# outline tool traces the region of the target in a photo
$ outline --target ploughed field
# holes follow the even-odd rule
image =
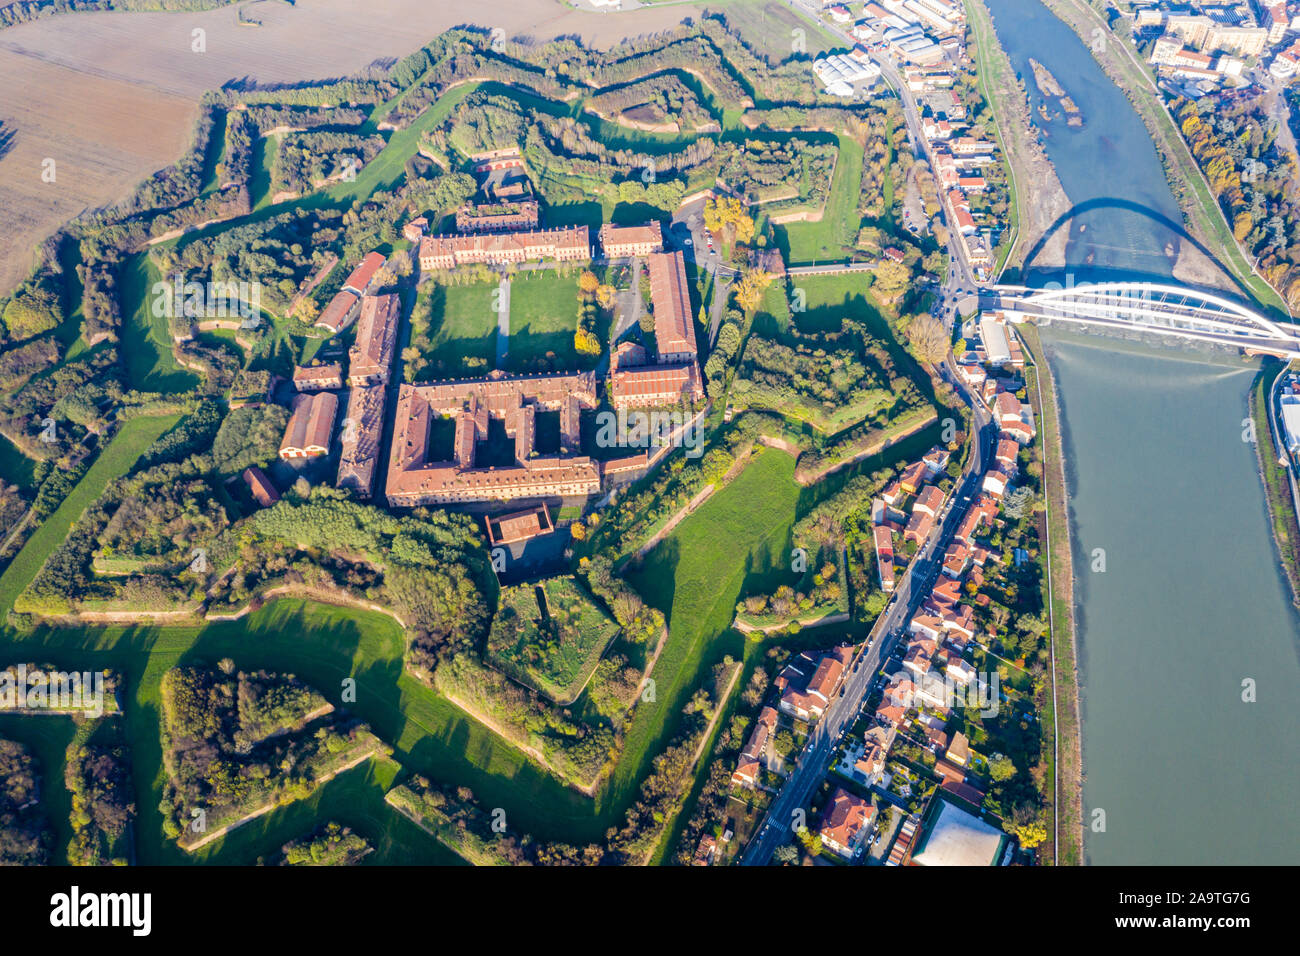
[[[348,75],[405,56],[451,26],[476,23],[491,28],[499,17],[474,0],[397,0],[362,6],[347,0],[317,0],[294,6],[265,3],[247,5],[247,14],[263,23],[257,28],[238,25],[235,7],[192,13],[83,13],[51,17],[0,31],[0,118],[14,139],[0,162],[0,292],[7,292],[28,273],[31,250],[73,215],[123,199],[137,181],[174,161],[188,142],[202,92],[242,78],[262,84],[283,84]],[[627,36],[655,32],[699,13],[705,4],[674,5],[606,16],[578,11],[553,0],[511,0],[505,31],[543,39],[579,33],[590,44],[605,47]],[[41,176],[44,159],[55,159],[55,182],[45,182]],[[193,50],[193,29],[205,30],[205,52]]]

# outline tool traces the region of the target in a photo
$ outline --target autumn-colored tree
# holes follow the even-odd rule
[[[319,316],[320,308],[318,304],[313,298],[306,296],[299,301],[294,311],[295,317],[307,324],[313,324]]]
[[[721,235],[725,243],[747,243],[753,238],[755,225],[752,217],[747,213],[743,204],[737,197],[714,197],[705,202],[704,215],[705,226],[711,231]]]
[[[752,269],[747,272],[737,284],[734,294],[737,303],[743,311],[750,312],[757,308],[763,297],[764,292],[773,279],[772,274],[760,269]]]
[[[926,312],[914,320],[907,329],[907,333],[912,352],[919,362],[936,365],[943,361],[947,355],[949,347],[949,336],[941,321]]]
[[[891,303],[897,300],[907,289],[911,279],[910,270],[904,265],[888,260],[880,262],[876,269],[873,289],[880,300],[885,303]]]
[[[1009,819],[1008,831],[1019,839],[1021,846],[1026,849],[1032,849],[1042,844],[1047,838],[1047,829],[1039,814],[1031,804],[1026,803],[1015,807]]]
[[[580,291],[586,295],[591,296],[595,295],[600,286],[599,278],[594,273],[589,270],[584,270],[579,277],[578,284]]]
[[[1239,241],[1246,239],[1252,228],[1253,223],[1251,214],[1248,210],[1244,210],[1236,214],[1233,226],[1233,233],[1235,238]]]

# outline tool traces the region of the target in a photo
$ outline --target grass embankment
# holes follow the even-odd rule
[[[751,577],[784,564],[800,489],[793,479],[794,458],[775,449],[756,449],[755,457],[742,473],[672,531],[627,577],[649,603],[666,613],[670,634],[654,668],[655,702],[640,702],[627,733],[623,758],[612,775],[609,798],[617,803],[631,795],[651,756],[671,733],[680,708],[702,671],[706,656],[721,656],[724,644],[735,657],[744,652],[741,637],[718,641],[729,630],[737,600]]]
[[[1009,201],[1008,218],[1011,239],[1003,245],[992,274],[999,277],[1015,251],[1021,232],[1021,210],[1020,180],[1017,176],[1017,158],[1022,150],[1028,148],[1028,130],[1015,127],[1013,118],[1007,115],[1008,104],[1003,97],[1017,88],[1009,59],[1000,46],[988,11],[980,0],[972,0],[966,6],[971,31],[980,90],[994,117],[994,131],[1009,182],[1008,197]],[[991,91],[995,87],[1004,95],[995,97]],[[1008,143],[1013,140],[1013,129],[1015,150],[1008,149]]]
[[[133,418],[127,421],[104,449],[71,493],[33,534],[0,578],[0,620],[6,615],[20,595],[31,583],[49,556],[64,540],[72,527],[90,505],[100,498],[110,483],[126,474],[148,447],[179,420],[178,415]]]
[[[1136,54],[1128,43],[1113,33],[1095,9],[1080,0],[1042,0],[1045,6],[1079,35],[1109,78],[1124,92],[1142,119],[1155,144],[1172,191],[1179,201],[1192,232],[1233,276],[1264,306],[1285,312],[1285,305],[1277,292],[1252,271],[1251,264],[1239,245],[1206,179],[1166,106],[1150,67]],[[1094,41],[1098,35],[1110,41],[1100,44]]]
[[[119,284],[123,322],[123,338],[121,351],[126,365],[127,383],[136,390],[176,393],[192,390],[198,383],[198,376],[182,367],[175,359],[167,317],[154,315],[152,304],[152,288],[162,277],[147,254],[139,253],[128,258],[119,269]]]
[[[1269,412],[1273,386],[1278,376],[1288,367],[1280,362],[1263,367],[1253,383],[1250,399],[1250,411],[1256,437],[1256,450],[1265,488],[1271,526],[1283,568],[1291,588],[1293,602],[1300,606],[1300,531],[1287,466],[1280,463],[1282,456],[1274,440]]]
[[[1048,573],[1047,592],[1053,674],[1053,691],[1041,721],[1044,736],[1043,757],[1050,767],[1050,796],[1057,831],[1054,840],[1042,846],[1043,862],[1059,865],[1083,865],[1083,843],[1081,730],[1076,650],[1074,635],[1073,569],[1063,448],[1054,380],[1035,327],[1023,325],[1019,328],[1033,364],[1026,372],[1030,379],[1028,392],[1037,418],[1039,447],[1043,460],[1043,484],[1046,509]]]
[[[847,135],[839,135],[839,151],[827,200],[820,220],[815,222],[792,222],[774,227],[778,243],[785,255],[788,266],[846,259],[845,247],[855,241],[861,220],[857,212],[861,186],[864,155],[863,146]]]
[[[147,865],[196,861],[243,865],[276,851],[281,844],[309,830],[323,814],[347,824],[380,847],[373,862],[444,862],[447,855],[390,811],[383,799],[403,768],[472,788],[487,806],[506,806],[524,830],[555,839],[596,840],[615,816],[593,816],[591,801],[577,795],[404,671],[405,634],[391,618],[379,613],[286,599],[276,601],[238,621],[213,623],[205,627],[45,628],[10,641],[0,662],[36,659],[69,669],[109,667],[124,675],[124,729],[132,743],[133,776],[140,816],[136,830],[139,861]],[[374,759],[334,779],[307,798],[258,817],[191,856],[163,836],[160,804],[164,775],[159,730],[160,682],[165,671],[180,664],[211,663],[231,657],[241,668],[293,674],[368,724],[380,738],[394,746],[394,760]],[[40,749],[44,770],[53,780],[62,779],[62,752],[71,731],[62,734],[63,718],[26,719],[0,718],[0,733],[22,740],[50,738]],[[56,824],[67,816],[65,795],[50,787],[51,817]],[[340,698],[343,678],[355,678],[357,701],[345,704]]]
[[[32,490],[35,486],[35,475],[36,461],[28,457],[4,435],[0,435],[0,481],[14,485],[23,490]]]

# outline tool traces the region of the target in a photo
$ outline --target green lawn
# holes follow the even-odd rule
[[[72,526],[89,506],[99,499],[110,482],[125,475],[149,446],[180,419],[178,415],[156,417],[138,417],[124,424],[62,504],[36,530],[0,578],[0,620],[6,615],[16,599],[29,585],[52,552],[62,543]]]
[[[174,392],[189,391],[198,384],[198,377],[178,364],[173,353],[167,318],[153,315],[153,285],[163,279],[146,253],[139,253],[123,262],[120,273],[121,306],[124,322],[121,352],[125,360],[128,386],[141,391]]]
[[[28,457],[5,436],[0,435],[0,480],[16,486],[24,490],[32,490],[36,462]]]
[[[595,356],[579,357],[574,348],[574,336],[577,325],[578,295],[577,275],[562,276],[550,270],[522,271],[512,279],[510,302],[510,333],[506,369],[515,372],[554,370],[573,370],[594,364]]]
[[[205,153],[202,178],[203,182],[201,195],[209,195],[219,188],[218,166],[224,162],[226,155],[226,134],[229,114],[224,110],[217,110]]]
[[[428,282],[421,290],[415,306],[415,314],[428,317],[429,331],[427,339],[419,343],[412,339],[428,363],[419,379],[428,380],[440,377],[482,376],[494,368],[498,315],[493,309],[497,283],[477,283],[466,285],[446,285]],[[473,367],[469,362],[470,358],[482,360],[482,367]]]
[[[845,273],[840,275],[812,276],[797,276],[792,279],[793,286],[803,290],[804,311],[794,314],[795,323],[801,332],[812,333],[838,329],[843,318],[851,318],[872,323],[883,322],[869,292],[868,276],[864,274]],[[881,331],[873,326],[873,332]]]
[[[631,793],[643,774],[649,759],[670,736],[682,704],[697,683],[706,657],[714,657],[720,643],[737,659],[745,652],[743,641],[729,627],[742,589],[762,587],[773,568],[787,567],[789,540],[800,489],[793,479],[795,461],[789,454],[759,446],[755,458],[736,479],[711,498],[664,539],[627,578],[649,603],[663,610],[669,622],[669,636],[654,669],[656,702],[639,704],[627,733],[624,754],[611,779],[616,794]]]
[[[274,167],[282,134],[273,134],[269,136],[257,138],[253,145],[252,173],[249,188],[250,201],[254,210],[264,209],[270,205],[273,193],[272,184],[274,180]]]
[[[856,238],[860,221],[857,211],[864,158],[864,148],[850,137],[839,136],[839,151],[829,195],[822,218],[817,222],[794,222],[774,227],[777,239],[789,265],[795,265],[843,259],[847,257],[844,238],[851,242]]]

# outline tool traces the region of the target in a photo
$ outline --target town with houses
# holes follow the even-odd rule
[[[854,45],[848,53],[826,55],[815,62],[812,70],[829,94],[846,98],[862,97],[884,82],[878,62],[883,58],[902,83],[918,101],[923,148],[937,180],[947,220],[959,238],[963,258],[978,279],[989,275],[994,265],[994,250],[1005,224],[973,212],[970,197],[983,195],[988,188],[985,171],[1001,163],[997,144],[971,132],[965,103],[954,87],[958,71],[970,68],[966,43],[966,17],[962,3],[943,0],[873,0],[864,4],[826,4],[825,12],[831,22],[840,25]]]
[[[1017,397],[1025,364],[1015,330],[1000,313],[971,324],[963,340],[973,343],[959,368],[998,429],[993,459],[981,476],[976,497],[960,514],[954,535],[939,559],[941,571],[900,634],[857,718],[840,736],[826,788],[829,792],[815,836],[822,851],[854,864],[1003,866],[1013,859],[1014,848],[1006,833],[980,819],[990,760],[1003,755],[977,753],[964,731],[953,727],[954,708],[974,707],[993,714],[1012,699],[999,689],[997,670],[980,672],[972,662],[973,651],[992,641],[978,623],[991,604],[985,585],[1007,564],[1017,565],[1024,559],[1019,548],[1006,555],[989,543],[1006,496],[1016,485],[1037,433],[1032,409]],[[780,729],[787,728],[804,738],[815,728],[877,638],[873,635],[865,647],[845,645],[821,653],[803,652],[783,668],[772,684],[772,697],[757,716],[730,779],[734,789],[772,793],[785,763],[775,743]],[[938,446],[904,468],[871,502],[871,528],[880,589],[892,595],[899,572],[936,533],[953,504],[941,485],[950,463],[950,452]],[[706,834],[697,850],[696,865],[706,865],[721,856],[717,838]]]

